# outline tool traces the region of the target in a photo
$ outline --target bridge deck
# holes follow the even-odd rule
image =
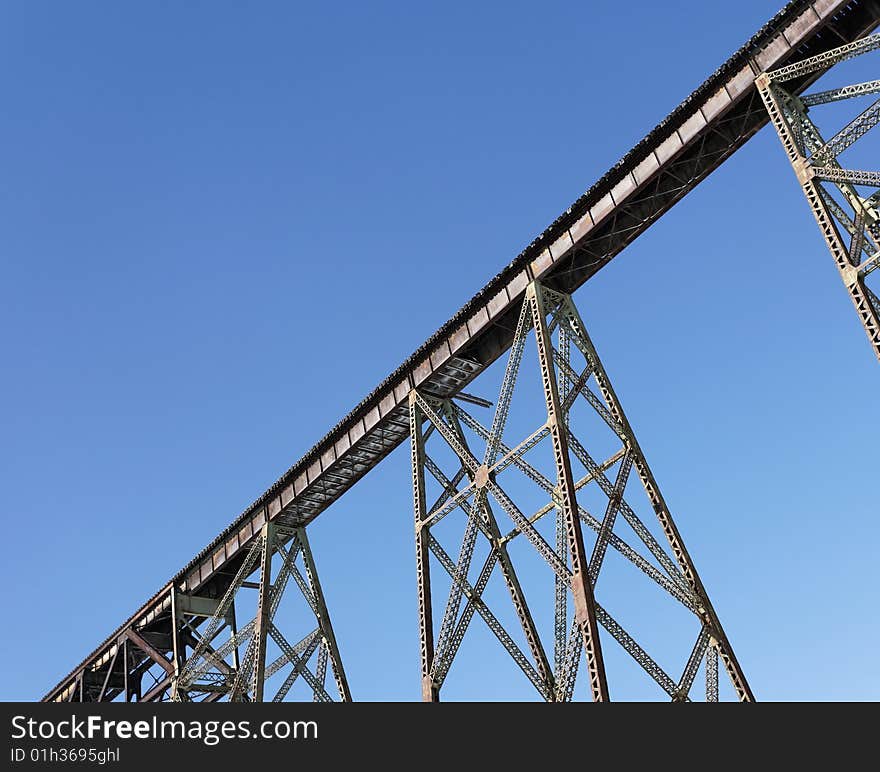
[[[788,4],[555,221],[309,451],[268,490],[54,688],[44,700],[64,700],[73,697],[82,672],[94,679],[106,668],[127,630],[152,631],[155,648],[161,651],[164,627],[170,644],[169,615],[171,586],[176,583],[181,591],[217,597],[266,518],[308,523],[315,518],[408,436],[407,394],[415,387],[443,396],[458,392],[510,346],[517,311],[526,286],[533,278],[568,293],[580,286],[747,141],[768,119],[753,82],[759,73],[857,39],[878,26],[880,5],[876,0],[796,0]],[[822,73],[816,73],[791,87],[799,92]]]

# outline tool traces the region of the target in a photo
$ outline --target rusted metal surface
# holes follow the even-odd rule
[[[282,477],[62,681],[43,699],[58,700],[96,698],[120,636],[128,630],[164,632],[170,652],[171,589],[218,598],[266,521],[279,521],[296,528],[311,521],[409,436],[408,396],[413,389],[443,398],[458,392],[508,348],[514,332],[511,316],[516,314],[527,285],[537,278],[551,288],[570,293],[586,281],[741,146],[768,120],[753,83],[757,73],[828,50],[870,32],[880,20],[880,6],[876,0],[792,1],[628,153],[292,467]],[[789,85],[796,94],[822,73],[816,71]],[[90,698],[82,683],[100,681]]]

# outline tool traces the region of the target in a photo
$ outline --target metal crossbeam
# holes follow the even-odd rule
[[[866,82],[860,83],[806,95],[802,95],[800,98],[802,104],[807,107],[830,103],[857,96],[868,95],[880,93],[880,80],[874,80]]]

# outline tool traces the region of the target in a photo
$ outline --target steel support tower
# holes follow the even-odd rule
[[[169,592],[170,605],[162,612],[171,640],[156,632],[128,630],[111,646],[109,663],[100,678],[81,677],[70,701],[181,701],[212,702],[222,699],[239,702],[283,700],[299,680],[314,701],[338,700],[352,700],[305,527],[282,521],[265,523],[221,597],[188,594],[175,585]],[[285,624],[309,621],[307,632],[290,643],[274,621],[283,598],[299,600],[298,608],[287,602]],[[238,622],[242,607],[255,608],[254,617],[244,624]],[[328,663],[336,689],[327,689]],[[297,591],[285,593],[293,584]],[[252,599],[242,597],[250,591]],[[170,649],[170,658],[162,652]]]
[[[750,688],[601,361],[570,296],[533,282],[526,289],[491,426],[486,428],[454,399],[436,397],[417,389],[409,394],[423,700],[435,702],[474,615],[479,615],[545,701],[571,701],[580,660],[585,659],[588,695],[595,701],[608,701],[610,694],[599,631],[604,630],[674,702],[687,700],[703,660],[708,701],[718,701],[718,657],[723,663],[739,700],[754,700]],[[688,650],[680,651],[674,679],[596,598],[596,588],[610,551],[687,612],[695,622]],[[554,604],[552,662],[544,647],[510,549],[514,540],[528,542],[549,569]],[[503,440],[529,337],[534,339],[543,405],[540,425],[518,443]],[[503,578],[528,650],[524,652],[482,596],[497,566]],[[533,513],[524,513],[505,482],[517,470],[549,500]],[[460,549],[455,560],[434,534],[440,522],[455,513],[464,514]],[[430,555],[452,582],[439,626],[434,619]],[[630,502],[638,492],[627,487],[633,470],[667,545],[664,549]],[[445,472],[429,453],[429,440],[449,451],[457,467]],[[581,502],[588,486],[599,490],[603,505],[592,513]],[[533,458],[543,443],[552,449],[544,472]],[[486,544],[481,568],[473,570],[477,540]],[[428,509],[428,478],[439,492]],[[680,623],[677,616],[663,616],[664,629]],[[542,534],[548,520],[556,520],[552,534]],[[646,593],[644,603],[659,602]],[[587,411],[576,420],[578,407]]]
[[[785,90],[790,82],[850,59],[867,55],[880,49],[880,35],[873,35],[792,64],[760,74],[756,85],[838,270],[876,355],[880,360],[880,299],[867,283],[867,277],[880,266],[880,171],[848,168],[841,163],[841,156],[852,149],[880,120],[880,100],[874,101],[826,141],[813,118],[817,106],[847,104],[862,97],[880,93],[880,80],[873,80],[816,92],[797,95]]]
[[[172,612],[177,620],[173,630],[184,629],[185,635],[176,634],[170,696],[175,701],[211,701],[224,697],[232,701],[268,701],[267,681],[282,670],[285,677],[277,683],[271,701],[282,701],[301,677],[316,701],[332,701],[325,684],[329,660],[338,699],[350,702],[351,696],[305,528],[280,521],[265,523],[225,593],[218,601],[173,592]],[[316,626],[292,645],[275,624],[275,616],[292,578],[306,611],[295,616],[313,617]],[[236,624],[235,601],[240,591],[247,589],[257,591],[256,610],[254,618],[238,630]],[[278,650],[275,658],[269,659],[269,645],[273,641]],[[248,577],[256,570],[258,582],[247,582]],[[314,654],[314,673],[308,666]],[[296,562],[300,556],[302,560],[302,571]],[[229,633],[217,644],[226,629]],[[274,572],[273,562],[280,563]]]

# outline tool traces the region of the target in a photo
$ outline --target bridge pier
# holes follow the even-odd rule
[[[409,398],[423,700],[436,701],[474,615],[479,615],[545,701],[571,701],[581,660],[586,660],[586,691],[595,702],[610,699],[604,648],[618,644],[673,701],[688,700],[698,670],[704,666],[707,700],[718,701],[718,660],[720,656],[738,700],[753,701],[752,693],[608,377],[570,296],[532,281],[525,293],[491,426],[484,426],[455,399],[413,389]],[[681,651],[681,676],[674,680],[597,600],[594,591],[609,552],[677,605],[689,612],[694,630],[686,650]],[[549,570],[553,592],[545,594],[545,606],[552,607],[553,631],[552,667],[524,592],[524,576],[508,548],[514,540],[529,542]],[[518,444],[504,441],[527,341],[533,336],[542,401],[539,425]],[[520,629],[508,628],[491,608],[485,592],[498,565]],[[627,484],[635,468],[649,511],[667,544],[662,546],[628,501]],[[513,491],[523,480],[507,482],[515,469],[550,500],[531,515],[524,514]],[[449,579],[448,595],[439,625],[435,625],[431,569],[439,567]],[[447,534],[452,527],[447,517],[465,516],[457,558],[446,551],[436,533],[442,520]],[[588,429],[592,445],[603,450],[600,463],[580,440],[581,429]],[[541,444],[550,444],[552,464],[544,457],[544,472],[533,450]],[[604,499],[604,515],[593,515],[580,500]],[[432,446],[458,466],[449,473],[432,456]],[[478,545],[482,545],[483,563],[474,560]],[[555,513],[555,528],[547,528],[550,513]]]
[[[350,702],[351,695],[305,527],[270,521],[265,523],[223,595],[215,599],[189,596],[173,591],[172,606],[175,620],[174,671],[170,688],[170,699],[178,701],[213,701],[223,698],[233,701],[263,701],[269,698],[267,688],[269,680],[284,669],[289,670],[285,679],[274,682],[272,701],[283,700],[300,678],[305,682],[315,701],[332,701],[326,682],[328,663],[334,680],[337,698]],[[274,621],[285,594],[299,597],[300,617],[313,617],[315,627],[294,643],[289,642]],[[257,594],[254,617],[239,629],[236,620],[236,603],[242,590],[255,590]],[[257,582],[248,579],[257,571]],[[220,639],[223,631],[228,631],[228,638]]]

